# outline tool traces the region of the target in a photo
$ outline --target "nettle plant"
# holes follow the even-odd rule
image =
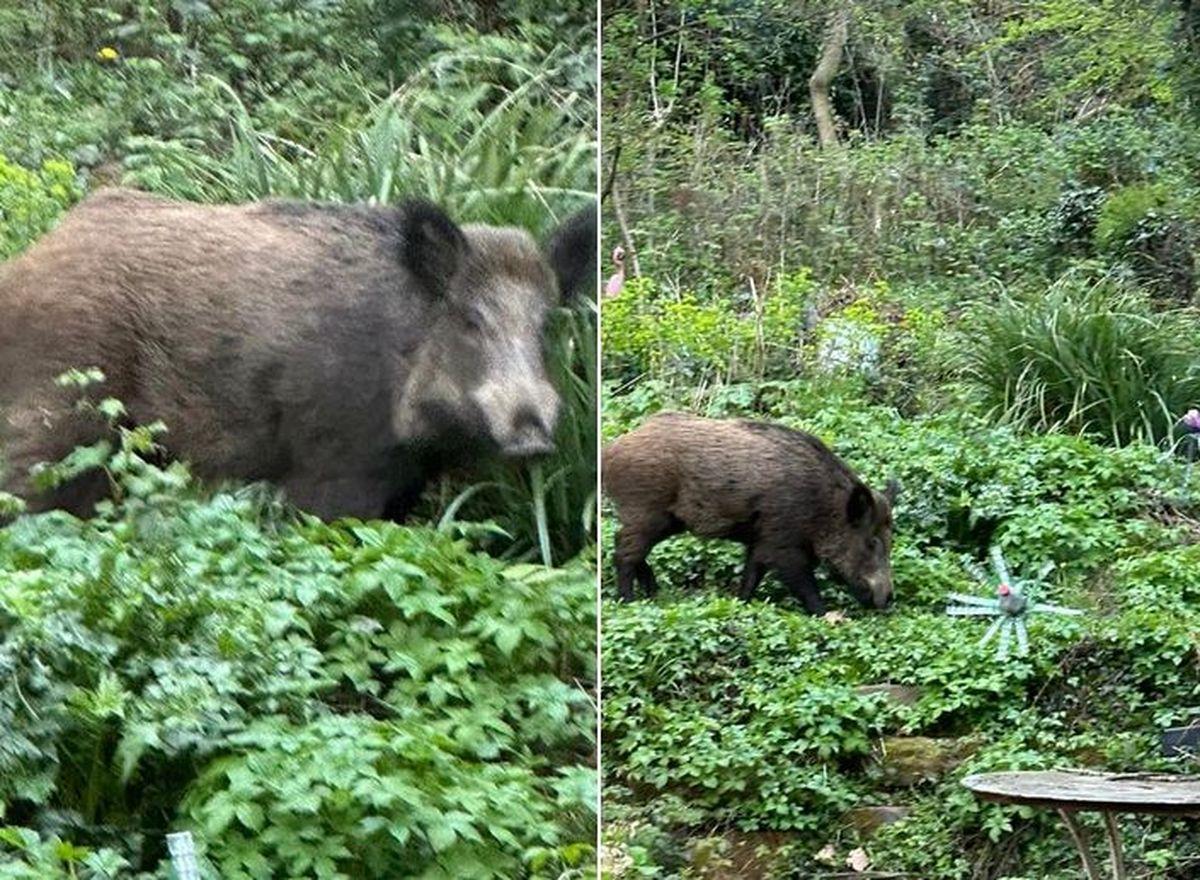
[[[471,551],[472,524],[409,528],[350,520],[330,525],[285,509],[259,488],[203,493],[180,463],[163,469],[152,461],[159,426],[118,428],[113,437],[42,470],[44,480],[63,479],[85,467],[104,467],[115,492],[87,522],[58,511],[19,519],[0,532],[0,724],[8,735],[0,751],[1,877],[166,877],[164,834],[192,830],[208,877],[496,877],[580,876],[592,856],[595,815],[593,790],[594,566],[584,557],[560,569],[508,563]],[[123,417],[119,403],[104,400],[88,405],[115,423]],[[63,380],[86,386],[97,377],[78,372]]]

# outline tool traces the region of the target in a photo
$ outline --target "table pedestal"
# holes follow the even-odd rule
[[[1100,865],[1093,852],[1085,830],[1078,821],[1078,812],[1092,811],[1101,813],[1107,839],[1112,880],[1127,880],[1120,832],[1115,816],[1117,812],[1181,816],[1200,816],[1200,778],[1154,774],[1116,774],[1077,770],[1004,772],[965,777],[962,784],[981,799],[1010,805],[1025,805],[1056,810],[1064,822],[1081,859],[1087,880],[1104,880]]]
[[[1087,833],[1077,820],[1072,810],[1058,809],[1059,814],[1063,820],[1081,857],[1088,880],[1104,880],[1098,864],[1093,855]],[[1104,820],[1113,880],[1127,880],[1119,827],[1112,812],[1104,811],[1102,815]]]

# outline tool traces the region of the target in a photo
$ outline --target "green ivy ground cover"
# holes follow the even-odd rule
[[[860,395],[854,384],[805,381],[720,386],[703,393],[649,379],[605,398],[605,435],[616,436],[657,408],[695,407],[712,415],[772,418],[817,433],[873,484],[895,475],[901,481],[893,556],[897,608],[890,615],[863,611],[830,579],[822,590],[847,616],[842,622],[809,617],[778,587],[766,602],[741,603],[730,596],[742,559],[739,545],[680,537],[662,544],[649,559],[665,588],[655,602],[605,602],[603,631],[606,863],[613,877],[719,877],[744,866],[745,850],[763,847],[755,868],[779,877],[820,877],[862,846],[875,870],[934,880],[972,877],[1075,878],[1078,859],[1056,817],[1027,809],[980,805],[958,783],[971,772],[1075,766],[1116,770],[1194,771],[1196,765],[1160,757],[1159,732],[1200,712],[1200,549],[1195,486],[1182,486],[1183,467],[1149,444],[1111,448],[1074,435],[1031,434],[958,410],[907,417]],[[987,592],[967,568],[997,544],[1016,571],[1032,575],[1044,560],[1056,563],[1044,599],[1085,610],[1080,618],[1034,617],[1029,657],[997,661],[995,645],[978,646],[986,624],[944,615],[948,591]],[[1128,855],[1146,878],[1189,878],[1200,842],[1194,823],[1142,818],[1125,823]],[[869,835],[854,828],[852,809],[880,805],[907,807],[906,819]],[[858,688],[886,683],[916,688],[916,700],[906,706]],[[613,525],[607,519],[604,547],[611,548]],[[909,777],[909,748],[921,772]],[[605,569],[606,596],[616,596]]]

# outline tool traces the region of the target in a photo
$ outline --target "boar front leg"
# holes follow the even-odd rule
[[[801,551],[789,551],[778,556],[771,560],[770,567],[774,569],[781,580],[804,605],[809,614],[818,615],[825,613],[825,607],[819,593],[815,578],[815,568],[811,559]]]
[[[652,569],[647,561],[643,560],[636,568],[635,573],[644,590],[646,591],[648,596],[652,597],[656,595],[659,589],[656,577]]]
[[[295,506],[318,517],[326,522],[341,518],[375,519],[383,515],[390,493],[378,480],[359,476],[349,477],[317,477],[306,475],[293,477],[285,481],[282,487],[289,502]]]

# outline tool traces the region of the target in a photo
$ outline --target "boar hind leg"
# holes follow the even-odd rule
[[[32,514],[60,508],[80,518],[90,517],[94,512],[94,506],[108,494],[110,486],[103,472],[97,471],[86,473],[56,488],[42,491],[37,489],[28,475],[30,469],[33,465],[56,458],[56,456],[36,454],[31,456],[11,456],[5,460],[5,476],[0,482],[0,491],[22,498],[26,503],[26,511]],[[1,526],[6,520],[0,519]]]
[[[658,583],[646,558],[657,544],[681,530],[682,524],[672,515],[664,513],[645,519],[627,523],[620,528],[615,538],[615,550],[614,555],[617,573],[618,592],[621,600],[628,601],[634,599],[634,582],[636,577],[651,596],[658,591]]]
[[[614,556],[617,576],[618,594],[621,600],[627,602],[634,600],[634,583],[642,566],[649,567],[645,560],[649,550],[641,533],[628,526],[624,526],[616,533]]]
[[[38,406],[16,406],[8,413],[0,447],[0,468],[3,472],[0,490],[20,497],[26,501],[28,511],[34,513],[54,509],[62,509],[81,517],[91,516],[95,504],[106,495],[110,487],[103,471],[90,471],[56,488],[39,491],[28,474],[35,465],[60,461],[76,447],[97,442],[106,433],[103,425],[78,413],[67,403],[60,405],[46,403]]]
[[[789,551],[764,560],[768,567],[774,570],[782,582],[803,604],[808,613],[816,615],[825,613],[825,607],[817,587],[813,563],[805,554],[797,551]]]

